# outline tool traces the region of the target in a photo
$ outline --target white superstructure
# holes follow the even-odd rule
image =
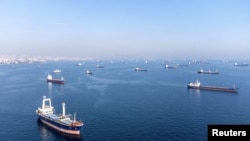
[[[40,108],[39,106],[37,111],[36,109],[36,113],[40,115],[41,114],[52,114],[53,112],[54,107],[51,105],[51,99],[50,98],[46,98],[46,96],[43,96],[42,104]]]
[[[195,82],[191,82],[187,85],[189,86],[192,87],[198,87],[202,84],[197,80]]]
[[[52,80],[52,75],[48,74],[47,76],[47,80]]]

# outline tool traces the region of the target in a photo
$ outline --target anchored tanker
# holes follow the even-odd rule
[[[62,115],[58,115],[54,113],[54,107],[52,107],[51,103],[51,99],[44,96],[43,98],[41,107],[38,107],[37,111],[36,109],[36,113],[38,116],[39,120],[43,123],[56,130],[63,133],[75,135],[80,135],[80,130],[83,125],[83,122],[75,119],[76,118],[74,114],[74,119],[71,119],[71,116],[65,114],[65,103],[62,103]]]

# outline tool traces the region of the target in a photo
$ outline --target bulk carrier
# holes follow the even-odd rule
[[[71,119],[71,115],[65,115],[65,103],[62,103],[62,114],[60,115],[55,114],[54,112],[54,108],[51,104],[51,99],[44,96],[43,97],[42,104],[36,111],[37,116],[38,114],[38,119],[43,123],[56,130],[62,133],[74,135],[80,135],[80,130],[83,125],[84,125],[82,121],[76,120],[75,113],[73,119]]]
[[[205,86],[201,85],[201,84],[197,79],[196,82],[189,82],[187,85],[188,88],[195,89],[207,90],[214,91],[220,91],[225,92],[238,93],[238,88],[229,88],[225,87],[211,86]]]

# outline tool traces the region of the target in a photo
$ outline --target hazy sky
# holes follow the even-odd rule
[[[250,0],[147,0],[0,0],[0,54],[19,55],[79,56],[100,57],[154,57],[177,58],[226,58],[250,59]]]

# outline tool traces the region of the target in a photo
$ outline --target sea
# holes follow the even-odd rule
[[[208,124],[250,124],[250,66],[234,66],[234,61],[208,60],[205,62],[190,62],[186,60],[146,60],[141,59],[121,60],[115,60],[48,61],[43,63],[32,63],[6,64],[0,65],[0,133],[1,141],[68,141],[72,140],[87,141],[206,141],[208,138]],[[50,97],[56,113],[62,113],[62,102],[66,103],[66,114],[76,114],[76,119],[83,121],[84,125],[81,129],[81,134],[77,136],[68,135],[60,133],[48,127],[40,122],[35,112],[37,108],[41,106],[43,96]],[[238,93],[233,93],[187,89],[187,83],[196,80],[200,81],[202,85],[206,85],[230,87],[238,87]],[[55,78],[63,77],[65,81],[64,85],[46,82],[47,74],[51,74]],[[204,70],[219,71],[219,75],[209,74],[198,74],[197,71],[202,68]],[[171,65],[179,63],[177,69],[166,69],[165,64]],[[138,67],[149,70],[139,72],[135,71],[135,67]],[[56,74],[52,72],[56,69],[60,69],[63,72]],[[86,70],[92,71],[93,75],[87,75]],[[96,68],[98,64],[104,65],[104,68]],[[83,65],[77,66],[79,62]]]

